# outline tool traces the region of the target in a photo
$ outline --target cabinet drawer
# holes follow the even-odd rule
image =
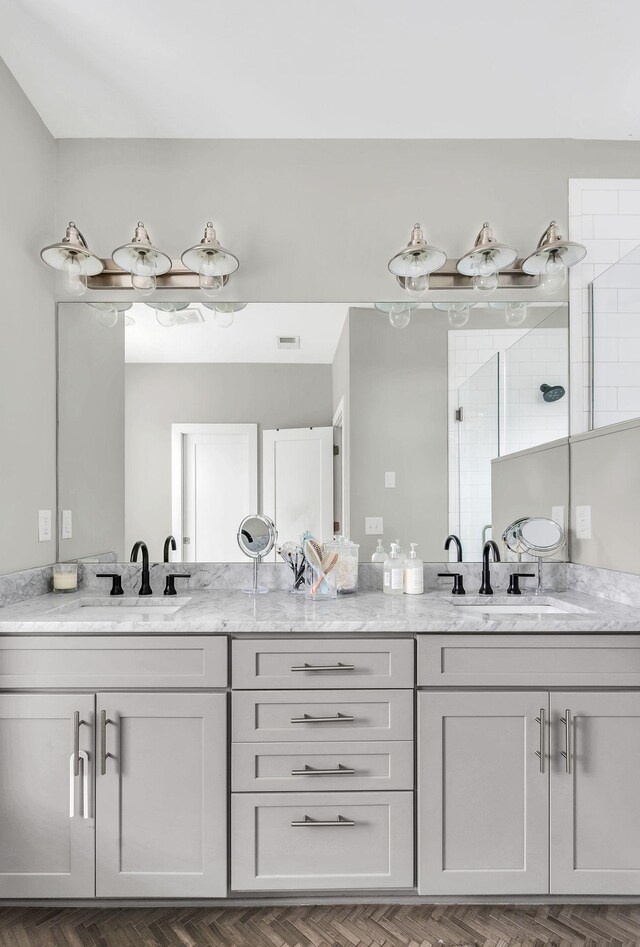
[[[511,686],[515,685],[551,687],[560,686],[640,686],[640,641],[638,636],[572,635],[445,635],[421,636],[418,641],[418,686]]]
[[[0,689],[23,688],[199,688],[225,687],[227,683],[227,638],[222,636],[81,636],[77,635],[64,637],[50,635],[34,637],[0,637]]]
[[[264,641],[238,640],[232,643],[232,682],[235,689],[270,689],[304,687],[325,688],[372,688],[377,687],[412,688],[414,681],[414,644],[412,640],[346,640],[306,639],[302,640],[268,640]]]
[[[299,793],[241,794],[232,796],[232,889],[236,891],[257,890],[309,890],[392,888],[410,888],[413,884],[413,793]]]
[[[234,742],[271,742],[411,740],[413,736],[413,691],[372,691],[351,692],[337,691],[293,691],[237,692],[232,695],[232,737]]]
[[[246,743],[234,744],[232,748],[232,791],[239,792],[374,790],[413,790],[413,762],[414,750],[412,741],[380,742],[374,743],[276,743],[264,744]]]

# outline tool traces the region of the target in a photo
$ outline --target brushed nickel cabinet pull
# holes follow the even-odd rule
[[[545,768],[545,709],[541,707],[539,716],[535,718],[539,725],[539,749],[535,752],[540,761],[540,772],[544,774]]]
[[[82,805],[80,816],[85,819],[89,819],[89,763],[88,754],[84,751],[78,751],[78,753],[73,753],[70,758],[70,807],[69,814],[70,818],[75,818],[75,786],[77,775],[82,774],[82,784],[83,788],[82,797]],[[78,767],[78,773],[76,773],[76,764]]]
[[[318,671],[355,671],[355,665],[349,665],[339,662],[335,665],[310,665],[306,663],[300,666],[291,666],[291,672]]]
[[[342,816],[338,815],[336,820],[314,820],[305,815],[302,821],[291,821],[291,827],[325,827],[348,826],[355,826],[355,821],[346,819]]]
[[[306,763],[302,769],[295,769],[291,770],[291,776],[315,776],[338,775],[355,775],[355,769],[349,768],[342,765],[344,764],[338,764],[336,768],[312,768]]]
[[[565,716],[561,719],[566,728],[565,737],[565,750],[560,752],[565,759],[565,768],[567,774],[571,774],[572,770],[572,739],[571,741],[572,719],[571,712],[568,708],[565,712]]]
[[[353,716],[338,713],[332,716],[319,716],[313,717],[306,713],[299,717],[295,717],[290,720],[291,724],[302,723],[315,723],[338,722],[349,722],[354,720]]]
[[[80,715],[78,711],[75,711],[73,715],[73,754],[74,776],[78,778],[79,772],[79,739]]]
[[[107,714],[105,710],[102,710],[100,716],[101,746],[101,775],[106,775],[107,769],[107,759],[112,755],[108,752],[107,745],[107,725],[113,723],[113,721],[107,718]]]

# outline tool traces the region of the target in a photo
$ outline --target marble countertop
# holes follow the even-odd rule
[[[255,597],[236,591],[195,591],[174,597],[125,595],[115,598],[94,593],[46,594],[0,609],[0,634],[180,634],[184,633],[235,634],[277,633],[511,633],[640,633],[640,608],[617,603],[581,592],[556,592],[535,596],[524,594],[517,598],[499,594],[484,598],[473,594],[458,598],[442,592],[429,592],[419,596],[389,596],[379,592],[364,592],[327,602],[309,602],[279,590]],[[459,611],[459,606],[479,606],[477,612]],[[505,609],[502,614],[489,614],[489,609],[498,607]],[[523,606],[527,606],[527,614],[515,614]]]

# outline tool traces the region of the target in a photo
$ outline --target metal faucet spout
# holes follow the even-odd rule
[[[142,579],[140,589],[138,594],[142,596],[152,595],[152,591],[149,580],[150,575],[149,570],[149,559],[148,548],[145,542],[141,541],[136,541],[133,545],[130,557],[130,562],[137,562],[139,550],[142,554]]]

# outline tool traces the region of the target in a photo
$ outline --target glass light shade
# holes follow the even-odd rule
[[[406,277],[403,282],[403,288],[410,296],[417,297],[421,297],[429,290],[429,275],[423,275]]]
[[[178,303],[146,303],[147,306],[155,311],[156,319],[159,325],[163,327],[171,327],[175,325],[176,321],[175,313],[185,309],[189,306],[189,302],[182,302]]]
[[[459,329],[468,324],[470,316],[470,307],[463,303],[458,304],[453,304],[448,307],[447,314],[447,318],[450,326],[455,329]]]
[[[401,329],[406,327],[409,325],[411,316],[411,307],[399,305],[396,308],[389,311],[389,321],[391,326],[395,329]]]
[[[224,276],[216,275],[210,275],[203,273],[199,273],[199,287],[203,294],[210,298],[217,296],[224,286],[226,281]]]
[[[398,302],[391,303],[385,302],[376,302],[374,305],[375,309],[381,312],[388,314],[396,311],[400,309],[412,311],[411,310],[418,308],[419,304],[418,303]]]
[[[505,305],[505,323],[511,327],[519,327],[525,323],[527,316],[527,307],[525,303],[510,303]]]
[[[494,272],[484,276],[479,274],[473,275],[473,290],[480,296],[487,296],[491,294],[497,289],[499,281],[498,273]]]
[[[233,324],[235,313],[240,311],[247,307],[247,303],[243,302],[223,302],[219,303],[203,303],[203,305],[214,313],[214,320],[217,325],[222,328],[229,328]]]
[[[96,319],[99,324],[106,328],[112,328],[116,326],[118,322],[119,315],[124,313],[131,308],[132,303],[128,302],[117,302],[113,303],[107,302],[96,302],[88,304],[96,311]],[[123,321],[127,318],[123,316]]]
[[[82,271],[81,262],[76,254],[70,252],[65,259],[62,267],[63,281],[63,286],[66,293],[73,296],[80,297],[86,292],[87,286],[87,277]]]

